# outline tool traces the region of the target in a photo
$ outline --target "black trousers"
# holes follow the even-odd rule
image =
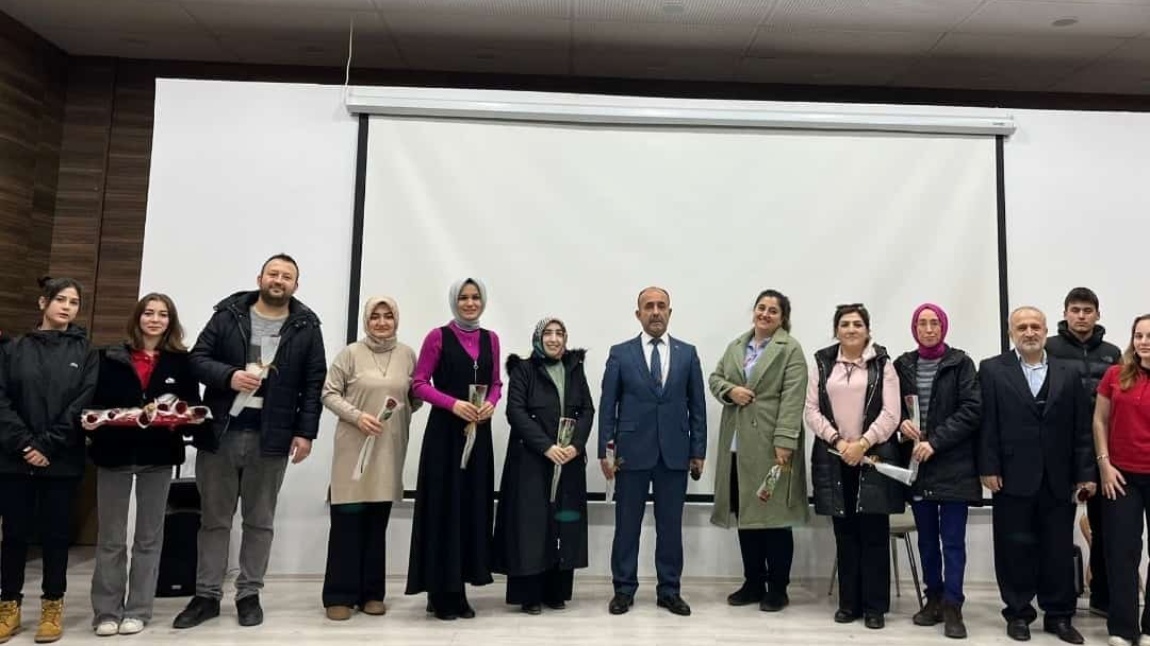
[[[765,588],[771,595],[785,595],[789,584],[794,552],[793,532],[789,526],[780,528],[738,529],[738,537],[744,572],[744,586],[758,590]],[[732,452],[730,486],[731,495],[730,506],[733,514],[737,516],[738,504],[740,493],[738,485],[737,455]]]
[[[1091,542],[1089,562],[1089,568],[1091,573],[1090,596],[1089,606],[1105,611],[1109,609],[1110,596],[1106,552],[1106,535],[1103,508],[1103,496],[1099,493],[1089,499],[1086,504],[1088,521],[1091,532]]]
[[[70,519],[79,478],[59,478],[25,475],[0,475],[0,507],[3,519],[3,536],[0,545],[0,601],[22,601],[25,578],[25,570],[30,540],[38,533],[41,547],[43,567],[42,598],[52,600],[64,598],[67,582],[68,550],[70,546]]]
[[[860,514],[856,512],[859,488],[859,468],[842,464],[842,482],[846,514],[842,517],[833,517],[832,521],[836,542],[836,553],[838,565],[839,609],[858,615],[879,615],[887,613],[890,608],[890,562],[889,558],[890,518],[885,514]]]
[[[1121,471],[1126,481],[1125,494],[1115,500],[1103,499],[1103,522],[1107,528],[1105,549],[1107,564],[1109,568],[1109,611],[1107,625],[1109,634],[1118,636],[1136,643],[1140,634],[1150,634],[1150,592],[1145,598],[1145,604],[1139,621],[1139,590],[1138,571],[1145,546],[1143,539],[1143,518],[1150,520],[1150,475]]]
[[[508,576],[506,598],[507,604],[539,604],[543,603],[554,605],[571,599],[572,595],[574,570],[551,569],[543,573],[526,576]]]
[[[385,597],[386,561],[386,531],[392,506],[391,502],[362,503],[331,505],[328,551],[322,598],[324,607],[338,606],[361,607],[368,601],[382,601]]]
[[[1030,623],[1038,617],[1031,603],[1037,595],[1038,604],[1048,618],[1072,617],[1076,607],[1076,591],[1073,552],[1073,536],[1076,508],[1068,494],[1063,500],[1054,496],[1044,482],[1035,496],[1022,497],[999,493],[993,497],[993,535],[996,577],[1005,607],[1002,614],[1006,620],[1022,619]]]

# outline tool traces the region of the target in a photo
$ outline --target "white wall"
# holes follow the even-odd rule
[[[300,297],[318,312],[324,323],[329,359],[342,345],[345,334],[356,138],[356,123],[342,108],[342,88],[310,86],[159,80],[141,291],[164,290],[175,296],[190,336],[194,337],[219,299],[235,290],[252,288],[262,259],[283,249],[301,261]],[[1135,114],[1014,111],[1019,130],[1006,145],[1006,184],[1011,302],[1036,304],[1056,318],[1065,291],[1081,282],[1098,291],[1112,340],[1125,346],[1129,318],[1150,308],[1130,277],[1137,276],[1139,228],[1150,202],[1144,178],[1150,159],[1150,115]],[[326,416],[311,459],[290,468],[281,494],[271,573],[322,573],[328,524],[323,502],[330,459],[331,417]],[[684,522],[687,575],[738,576],[741,572],[734,535],[708,525],[709,505],[689,505]],[[833,559],[833,540],[824,520],[818,519],[798,532],[794,577],[828,577]],[[974,510],[969,529],[969,581],[993,581],[988,511]],[[598,504],[591,510],[591,575],[607,575],[612,524],[610,506]],[[397,504],[389,536],[389,573],[406,572],[410,522],[410,503]],[[641,574],[653,574],[653,527],[644,534]],[[911,107],[917,112],[983,113],[979,110]],[[998,327],[997,320],[978,324]]]

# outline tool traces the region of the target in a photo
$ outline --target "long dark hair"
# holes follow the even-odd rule
[[[40,297],[50,303],[59,293],[68,288],[72,288],[76,290],[78,296],[82,303],[83,293],[83,289],[81,285],[77,280],[66,277],[53,278],[48,276],[43,276],[37,281],[41,291]]]
[[[129,345],[135,350],[141,350],[145,347],[143,333],[140,327],[140,319],[148,304],[154,301],[162,302],[168,310],[169,325],[155,348],[160,351],[179,353],[188,352],[183,342],[184,333],[175,304],[169,296],[165,294],[153,292],[146,295],[139,300],[133,309],[131,317],[128,321],[126,329]]]
[[[791,303],[788,297],[776,290],[772,289],[766,289],[759,293],[755,300],[753,307],[757,307],[760,301],[764,298],[770,297],[776,300],[781,311],[782,319],[781,327],[787,332],[791,332]]]

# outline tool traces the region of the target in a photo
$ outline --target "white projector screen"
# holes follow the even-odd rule
[[[525,123],[371,116],[368,124],[360,293],[350,294],[357,304],[375,293],[395,296],[402,312],[400,338],[417,350],[427,331],[450,320],[446,290],[455,279],[473,275],[487,282],[489,301],[482,323],[500,335],[504,352],[529,353],[532,327],[545,314],[566,321],[571,346],[588,349],[587,372],[595,398],[609,346],[640,333],[634,315],[636,296],[645,285],[663,285],[672,295],[671,335],[697,345],[706,379],[729,341],[749,327],[754,297],[764,288],[776,288],[793,302],[793,333],[808,355],[833,342],[831,317],[835,304],[863,301],[871,311],[874,340],[897,354],[913,348],[909,316],[925,300],[941,304],[951,314],[950,342],[978,359],[1000,352],[1000,320],[995,138],[910,134]],[[413,490],[426,414],[415,418],[404,480]],[[508,430],[502,405],[494,425],[497,472],[501,472]],[[709,458],[716,456],[720,407],[708,394]],[[588,466],[589,490],[602,493],[604,481],[593,459]],[[706,495],[714,490],[710,470],[689,492]],[[597,432],[588,444],[592,459]]]

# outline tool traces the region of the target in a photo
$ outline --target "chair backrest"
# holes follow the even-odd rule
[[[902,536],[910,532],[915,531],[916,527],[912,512],[902,512],[904,513],[890,515],[890,534],[893,536]]]

